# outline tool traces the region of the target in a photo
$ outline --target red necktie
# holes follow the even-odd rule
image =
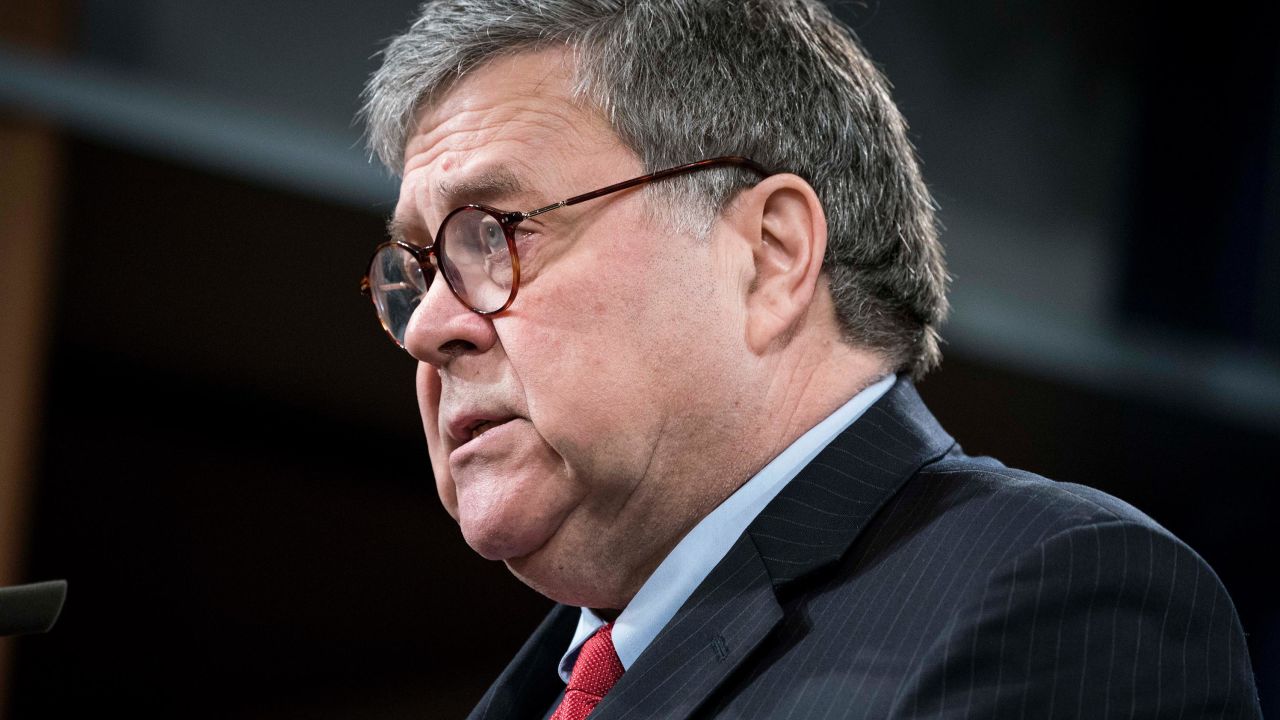
[[[613,624],[609,623],[603,626],[584,643],[575,662],[565,694],[551,720],[584,720],[623,674],[624,670],[613,644],[611,636]]]

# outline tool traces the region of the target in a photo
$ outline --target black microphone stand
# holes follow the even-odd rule
[[[0,636],[7,636],[47,632],[52,628],[59,616],[66,596],[67,584],[65,580],[50,581],[7,587],[0,587]]]

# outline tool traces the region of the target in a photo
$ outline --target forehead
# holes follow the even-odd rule
[[[618,151],[630,156],[599,113],[586,107],[573,96],[574,75],[569,55],[557,49],[497,59],[471,72],[438,101],[419,111],[416,129],[407,144],[398,216],[407,211],[426,217],[468,202],[549,202],[587,189],[591,181],[603,184],[618,175]]]

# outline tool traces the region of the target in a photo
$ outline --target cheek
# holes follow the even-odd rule
[[[438,374],[432,366],[420,362],[417,374],[417,389],[419,405],[438,494],[444,507],[457,520],[458,514],[456,487],[449,468],[448,460],[439,425],[439,403],[441,386]]]
[[[574,396],[573,389],[624,381],[643,365],[633,338],[639,334],[652,334],[647,318],[653,315],[654,292],[643,280],[644,273],[619,257],[609,262],[595,253],[572,259],[576,267],[547,282],[522,310],[529,331],[521,334],[524,353],[512,353],[512,362],[521,364],[522,379],[535,384],[530,390],[551,391],[557,395]]]
[[[661,398],[668,346],[680,329],[672,313],[675,306],[664,290],[662,267],[639,245],[654,243],[650,236],[642,244],[631,238],[599,243],[594,252],[571,253],[559,259],[562,265],[546,272],[519,300],[520,314],[511,318],[511,331],[503,334],[502,319],[497,321],[508,355],[523,384],[531,417],[551,445],[582,472],[600,472],[598,465],[624,464],[637,453],[661,418]]]

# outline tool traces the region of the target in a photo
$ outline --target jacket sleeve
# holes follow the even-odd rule
[[[929,718],[1203,718],[1261,718],[1261,712],[1243,631],[1229,596],[1214,572],[1193,550],[1157,526],[1124,520],[1077,525],[1053,534],[996,569],[960,607],[931,648],[894,706],[894,717]]]

